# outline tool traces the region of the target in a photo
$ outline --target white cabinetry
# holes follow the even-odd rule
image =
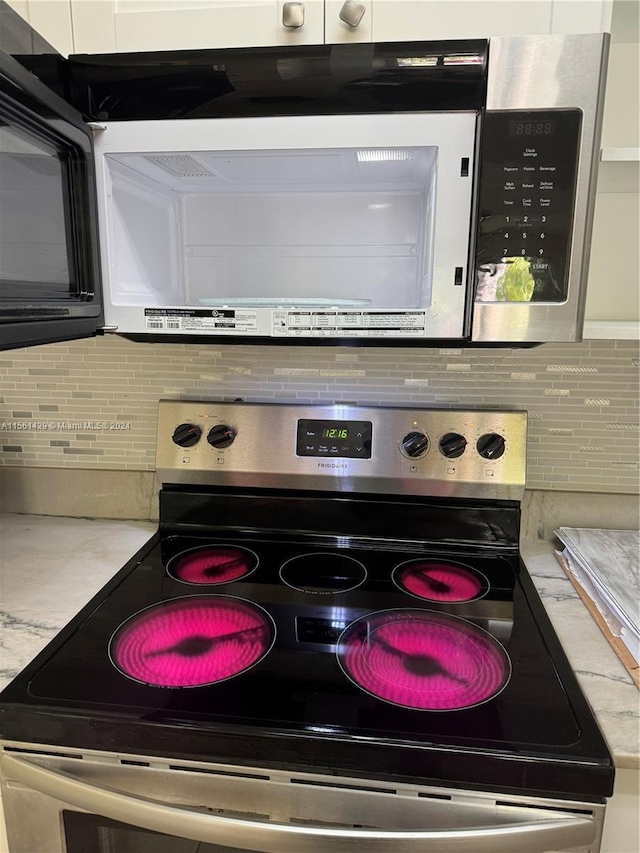
[[[155,51],[322,43],[324,39],[324,0],[306,0],[296,3],[287,3],[282,0],[72,0],[76,52],[85,53]]]
[[[303,0],[288,4],[281,0],[71,0],[76,53],[123,52],[273,45],[471,38],[515,34],[532,34],[607,31],[609,27],[612,5],[611,0],[435,0]],[[46,5],[70,0],[40,0],[40,5]],[[298,26],[285,26],[285,20]],[[12,0],[19,4],[28,0]]]
[[[551,32],[552,0],[523,0],[519,2],[503,2],[499,0],[374,0],[373,41],[395,41],[476,38],[512,34],[541,34]]]
[[[8,0],[8,4],[63,56],[67,56],[74,51],[70,0]]]
[[[614,4],[602,143],[602,160],[600,165],[587,296],[585,338],[638,337],[640,326],[640,269],[638,253],[638,235],[640,231],[640,195],[638,191],[640,178],[640,90],[638,72],[640,67],[639,4],[620,0]]]
[[[561,34],[609,31],[612,3],[607,0],[516,0],[509,2],[502,0],[373,0],[373,41],[394,41],[467,38],[486,38],[492,36],[556,33]]]

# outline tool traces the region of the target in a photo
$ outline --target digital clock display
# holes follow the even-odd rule
[[[331,427],[323,429],[322,435],[324,438],[335,439],[348,439],[349,434],[349,430],[346,428],[341,428]]]
[[[539,120],[515,120],[509,122],[508,131],[509,136],[529,137],[534,136],[550,136],[555,135],[555,121],[551,119],[541,119]]]
[[[328,458],[338,458],[367,459],[371,458],[372,448],[372,423],[359,421],[318,420],[303,419],[298,421],[296,451],[298,456],[308,456]],[[336,473],[340,472],[337,467]]]

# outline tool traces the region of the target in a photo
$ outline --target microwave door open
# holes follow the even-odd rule
[[[104,324],[99,257],[92,131],[80,114],[24,67],[14,56],[0,51],[0,350],[91,336]],[[65,63],[65,59],[50,57],[53,62]],[[14,13],[5,6],[2,16]],[[35,58],[24,55],[25,63]]]

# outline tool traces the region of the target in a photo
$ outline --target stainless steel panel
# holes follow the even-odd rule
[[[55,747],[37,747],[41,754],[29,754],[29,745],[20,744],[21,753],[5,752],[0,760],[4,797],[12,853],[34,850],[59,853],[65,850],[59,812],[71,807],[165,834],[265,853],[351,851],[434,851],[438,853],[466,853],[470,850],[510,853],[543,853],[550,850],[578,850],[595,853],[599,850],[605,806],[565,801],[341,777],[184,761],[177,766],[168,759],[133,755],[126,756],[147,766],[122,765],[119,756],[108,753],[65,749],[65,755],[55,755]],[[34,841],[47,838],[42,847]]]
[[[358,407],[354,406],[300,406],[212,402],[160,401],[158,418],[157,471],[162,483],[309,489],[339,492],[509,499],[520,500],[524,491],[527,414],[522,411],[481,411]],[[371,421],[372,425],[372,455],[370,459],[330,457],[322,458],[296,456],[296,430],[299,419]],[[430,445],[427,454],[418,459],[408,458],[401,450],[402,438],[411,431],[422,431],[429,437]],[[506,442],[505,452],[499,459],[486,460],[477,452],[476,443],[481,436],[493,432],[502,435]],[[225,450],[215,450],[205,439],[211,426],[227,423],[238,433],[232,445]],[[464,454],[456,459],[447,459],[438,448],[439,439],[450,431],[464,435],[468,443]],[[193,448],[182,449],[171,440],[175,429],[181,423],[192,423],[202,429],[202,437]]]
[[[474,303],[471,340],[478,342],[508,342],[575,341],[581,339],[591,241],[609,39],[607,34],[585,35],[550,35],[492,38],[490,42],[487,106],[488,110],[571,108],[581,108],[583,115],[574,221],[572,232],[567,299],[564,303]]]

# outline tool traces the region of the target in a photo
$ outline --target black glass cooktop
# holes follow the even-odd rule
[[[466,508],[454,522],[450,510],[389,505],[395,521],[381,528],[381,512],[352,501],[340,501],[339,512],[322,502],[303,505],[316,529],[296,534],[226,524],[230,500],[215,503],[220,528],[202,523],[212,517],[199,498],[194,511],[177,501],[171,522],[107,585],[0,696],[0,733],[5,739],[149,755],[192,758],[254,766],[270,766],[432,782],[599,798],[611,793],[613,770],[610,755],[515,548],[509,511]],[[287,520],[289,505],[269,500],[241,502],[243,520]],[[370,529],[416,529],[416,520],[430,537],[403,539],[369,536]]]
[[[336,732],[371,737],[480,746],[490,744],[518,750],[525,745],[566,746],[579,740],[580,729],[546,647],[539,634],[516,577],[518,560],[499,557],[377,549],[300,541],[271,542],[258,539],[171,537],[155,547],[84,621],[30,681],[29,694],[43,701],[68,702],[194,718],[279,730]],[[192,571],[186,583],[168,573],[179,564]],[[411,593],[403,589],[397,577],[416,577]],[[352,649],[360,628],[360,660],[354,664]],[[227,582],[226,578],[244,570],[248,574]]]

